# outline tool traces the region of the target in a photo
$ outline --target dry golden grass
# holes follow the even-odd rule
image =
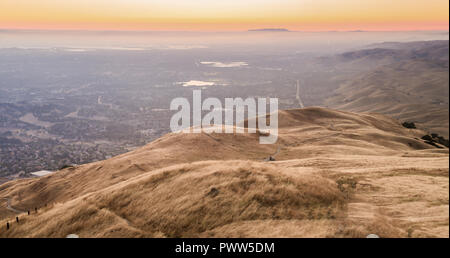
[[[376,114],[357,114],[320,108],[308,108],[300,110],[279,111],[280,125],[279,140],[276,145],[260,145],[256,134],[169,134],[137,150],[103,161],[63,170],[46,177],[13,181],[0,185],[0,198],[10,198],[14,207],[26,210],[30,208],[48,206],[29,216],[22,214],[20,224],[13,223],[10,230],[0,229],[0,237],[63,237],[72,233],[85,237],[364,237],[372,232],[384,237],[448,237],[448,149],[437,149],[418,140],[424,132],[404,128],[395,120]],[[0,226],[14,219],[10,214],[0,213]],[[263,162],[264,158],[276,152],[280,148],[275,162]]]
[[[282,172],[272,165],[247,161],[230,161],[226,163],[214,161],[207,161],[173,166],[144,174],[133,179],[55,206],[34,216],[27,217],[27,222],[4,233],[6,237],[19,236],[23,234],[34,237],[63,237],[68,234],[75,232],[81,236],[153,236],[157,235],[169,237],[195,237],[205,231],[231,223],[246,221],[270,219],[276,220],[333,219],[339,216],[344,206],[344,194],[337,189],[335,181],[298,169]]]
[[[382,65],[371,71],[354,77],[350,80],[346,80],[340,86],[335,95],[327,99],[324,104],[333,108],[355,112],[375,112],[389,115],[403,121],[414,121],[418,127],[430,132],[440,134],[447,138],[449,137],[449,94],[448,49],[448,45],[446,43],[447,52],[447,65],[438,64],[433,61],[416,59],[394,63],[387,65]],[[444,58],[444,56],[438,56]]]

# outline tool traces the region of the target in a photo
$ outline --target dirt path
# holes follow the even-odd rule
[[[24,212],[24,211],[16,209],[17,208],[12,207],[11,202],[11,198],[2,198],[7,201],[6,208],[6,209],[11,211],[15,213],[20,213]]]
[[[448,175],[437,168],[435,171],[430,172],[431,169],[421,170],[417,167],[413,167],[415,168],[402,171],[398,169],[393,169],[387,173],[368,173],[359,180],[355,195],[348,204],[348,224],[353,225],[358,225],[392,237],[438,237],[449,238],[448,227]],[[352,226],[355,231],[359,226]]]
[[[278,145],[277,151],[275,153],[264,159],[264,161],[273,161],[276,159],[274,159],[276,155],[278,155],[281,149],[280,145],[279,147]]]

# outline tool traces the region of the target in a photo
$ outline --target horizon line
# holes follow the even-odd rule
[[[281,27],[273,28],[269,27],[265,28],[250,28],[246,30],[219,30],[215,31],[211,30],[140,30],[138,29],[134,30],[130,30],[98,29],[54,29],[20,28],[0,28],[0,31],[11,31],[34,32],[98,32],[194,32],[215,33],[222,32],[220,33],[233,32],[250,32],[254,33],[263,32],[286,33],[293,32],[445,32],[449,33],[449,29],[425,29],[391,30],[367,30],[363,29],[341,30],[292,30]],[[272,29],[286,29],[283,31],[277,31]]]

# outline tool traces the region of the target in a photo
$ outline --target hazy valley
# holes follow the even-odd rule
[[[0,176],[11,178],[29,176],[31,172],[42,170],[56,170],[66,165],[79,164],[101,160],[135,149],[169,132],[169,119],[174,112],[169,110],[169,102],[176,97],[191,98],[193,89],[202,89],[204,99],[211,96],[221,99],[228,97],[275,97],[279,99],[280,109],[299,108],[299,104],[296,98],[296,83],[298,79],[302,102],[306,106],[321,106],[357,112],[379,112],[404,121],[415,122],[419,128],[448,138],[448,41],[431,41],[427,42],[370,44],[355,46],[345,45],[331,53],[316,50],[310,46],[311,38],[297,47],[290,44],[275,51],[270,42],[254,48],[243,45],[232,50],[222,45],[201,46],[192,41],[190,47],[156,48],[133,47],[87,48],[1,48],[0,81]],[[297,48],[306,48],[301,53]]]
[[[86,237],[364,237],[370,233],[385,237],[448,237],[449,155],[448,151],[449,123],[449,52],[448,33],[408,34],[382,34],[359,32],[326,33],[334,43],[332,48],[315,34],[281,31],[240,33],[239,42],[221,42],[223,35],[207,35],[211,42],[203,42],[195,35],[176,45],[160,42],[152,46],[138,43],[121,46],[0,47],[0,197],[0,237],[65,237],[70,234]],[[259,131],[255,134],[170,133],[169,121],[174,112],[169,109],[170,100],[177,97],[192,98],[193,89],[202,89],[202,98],[257,97],[279,98],[279,128],[277,144],[259,144],[258,137],[266,132]],[[44,176],[36,177],[29,173],[40,170],[57,171]],[[249,120],[266,118],[248,117],[235,127],[245,127]],[[12,225],[8,231],[2,227],[8,222]],[[21,223],[12,223],[17,215]],[[259,43],[248,44],[250,38]]]

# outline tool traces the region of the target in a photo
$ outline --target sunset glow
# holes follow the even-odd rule
[[[105,30],[172,30],[239,31],[253,28],[280,27],[292,30],[313,31],[344,30],[448,30],[449,4],[448,0],[344,0],[340,1],[322,0],[231,0],[224,1],[203,0],[59,0],[0,0],[0,29],[72,29]]]

